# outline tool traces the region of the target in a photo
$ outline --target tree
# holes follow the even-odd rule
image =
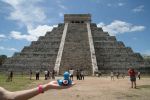
[[[5,55],[0,55],[0,65],[2,65],[7,58],[7,56]]]

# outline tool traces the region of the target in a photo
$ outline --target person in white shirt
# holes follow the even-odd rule
[[[111,75],[111,80],[114,80],[114,74],[111,70],[110,77]]]
[[[72,68],[69,70],[70,76],[70,78],[73,82],[73,76],[74,70]]]
[[[139,71],[137,75],[140,81],[141,75],[141,73]]]
[[[44,71],[45,75],[45,80],[47,80],[48,75],[48,71],[46,70]]]

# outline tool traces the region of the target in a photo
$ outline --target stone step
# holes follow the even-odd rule
[[[94,41],[94,44],[95,48],[107,48],[111,47],[109,48],[114,47],[115,49],[115,47],[119,48],[117,47],[122,48],[126,47],[125,46],[123,42],[121,41]]]
[[[36,56],[41,55],[57,55],[57,53],[55,52],[21,52],[20,56],[21,55],[31,55],[35,56],[38,55]]]
[[[105,37],[110,36],[108,33],[109,32],[102,32],[96,31],[92,31],[92,36],[95,37],[102,37],[107,36]]]
[[[116,40],[115,36],[103,36],[99,37],[93,37],[93,41],[116,41]]]
[[[109,54],[114,53],[114,54],[119,52],[122,53],[133,53],[133,52],[131,48],[101,48],[103,49],[97,48],[99,49],[95,49],[96,54],[107,53]]]
[[[38,51],[43,52],[49,52],[50,51],[56,53],[58,51],[59,47],[58,46],[56,47],[57,46],[54,47],[50,46],[49,48],[45,48],[44,46],[39,47],[35,46],[31,47],[23,47],[25,48],[21,51],[24,52],[40,52]]]
[[[17,53],[16,52],[12,58],[15,58],[15,57],[20,58],[24,57],[27,58],[37,57],[41,58],[52,57],[56,57],[57,55],[57,53],[54,54],[50,53],[37,53],[33,52],[35,53],[27,52],[22,53],[24,52],[19,53],[21,52]],[[7,58],[10,59],[11,59],[11,58]]]
[[[39,66],[39,65],[34,64],[30,65],[18,64],[6,64],[2,66],[7,67],[7,70],[11,69],[12,70],[16,72],[21,72],[23,69],[24,73],[25,71],[29,71],[31,68],[33,72],[37,70],[45,71],[46,70],[51,70],[52,71],[54,67],[52,66],[54,65],[47,64],[43,64]]]
[[[45,44],[46,45],[57,45],[61,42],[59,41],[51,41],[53,42],[49,41],[34,41],[36,42],[32,42],[32,45],[44,44],[43,45]]]

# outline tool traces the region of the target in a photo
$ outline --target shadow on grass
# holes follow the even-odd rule
[[[136,88],[145,88],[150,89],[150,85],[141,85]]]

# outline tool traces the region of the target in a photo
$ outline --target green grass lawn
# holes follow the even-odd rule
[[[29,77],[20,75],[14,75],[13,80],[12,82],[6,82],[7,76],[3,74],[0,74],[0,86],[3,87],[8,90],[11,91],[21,90],[26,88],[28,86],[34,81],[36,80],[30,80]]]

